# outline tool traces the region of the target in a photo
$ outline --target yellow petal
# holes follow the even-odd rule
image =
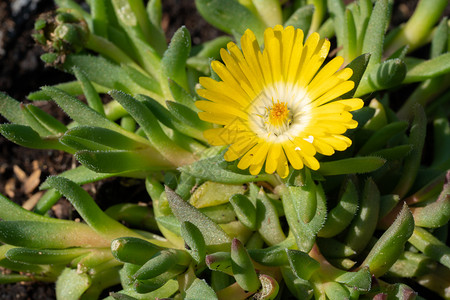
[[[289,67],[290,59],[292,55],[293,51],[292,52],[294,40],[296,33],[296,32],[293,26],[288,26],[282,33],[282,65],[283,79],[287,81]]]
[[[323,39],[319,41],[319,42],[312,56],[306,64],[302,68],[302,72],[298,80],[298,85],[303,86],[307,86],[310,82],[321,66],[326,58],[330,47],[330,43],[327,39]]]
[[[238,168],[245,170],[246,169],[254,162],[254,157],[256,152],[263,146],[264,146],[265,142],[261,142],[257,144],[244,155],[241,159],[238,164]]]
[[[289,166],[283,151],[281,151],[280,156],[278,159],[277,166],[277,171],[278,175],[282,178],[286,178],[289,174]]]
[[[239,118],[246,119],[248,116],[245,112],[230,105],[212,102],[210,101],[201,101],[201,100],[195,102],[196,107],[200,109],[201,110],[208,112],[220,112],[225,115],[232,115]]]
[[[346,78],[342,78],[339,74],[335,74],[335,75],[330,77],[326,80],[314,87],[311,83],[308,87],[308,96],[309,94],[311,100],[314,100],[320,96],[324,94],[346,80],[348,79]],[[346,73],[344,77],[348,74],[351,76],[352,72],[352,70],[348,68],[338,71],[341,73]]]
[[[274,143],[270,148],[268,153],[266,165],[265,169],[266,173],[270,174],[274,173],[277,168],[277,166],[278,160],[282,150],[281,144],[277,143]]]
[[[205,130],[203,134],[206,139],[210,144],[215,146],[224,145],[230,144],[235,142],[237,136],[236,132],[231,132],[227,129],[222,127],[223,128],[216,128]]]
[[[317,106],[319,106],[324,104],[330,101],[335,99],[340,96],[348,92],[353,89],[354,85],[354,81],[346,81],[344,82],[339,84],[332,89],[316,100],[315,99],[316,105]]]
[[[349,111],[353,111],[361,108],[364,106],[364,102],[361,99],[357,98],[351,98],[353,99],[338,100],[337,102],[341,103],[347,106],[348,107],[347,110]]]
[[[251,165],[249,169],[250,174],[254,175],[258,175],[260,172],[264,164],[264,160],[256,164]]]
[[[326,136],[328,137],[323,137],[321,140],[326,143],[328,144],[336,150],[341,151],[343,151],[348,148],[348,144],[345,140],[337,138],[336,136]]]
[[[314,146],[313,147],[314,136],[310,135],[312,136],[307,137],[310,138],[310,141],[307,141],[303,138],[297,138],[293,140],[293,142],[295,146],[295,148],[300,148],[298,149],[306,154],[304,155],[308,155],[313,156],[316,154],[316,150]]]
[[[322,141],[321,138],[315,138],[313,144],[318,152],[324,155],[325,155],[329,156],[334,154],[335,152],[333,148],[328,144]]]
[[[293,167],[295,169],[299,169],[303,168],[303,163],[300,155],[298,154],[302,151],[299,149],[297,150],[295,145],[292,142],[288,141],[284,143],[283,144],[283,148],[290,163]]]
[[[325,81],[326,81],[338,71],[344,62],[344,58],[340,56],[337,56],[324,66],[318,73],[311,82],[308,88],[312,90],[317,86],[321,84]]]
[[[222,80],[230,89],[228,93],[232,92],[232,91],[240,95],[246,95],[250,101],[250,99],[252,99],[242,88],[239,82],[247,80],[245,79],[247,78],[237,76],[237,74],[235,74],[237,78],[235,78],[231,72],[221,63],[217,61],[213,61],[211,64],[212,68],[218,75]]]
[[[302,61],[304,61],[304,57],[306,56],[306,50],[304,54],[303,51],[303,32],[297,30],[294,42],[294,46],[292,47],[296,50],[292,52],[291,57],[289,64],[289,68],[287,74],[287,80],[286,78],[287,83],[292,83],[293,85],[296,81],[297,74],[298,74],[301,68]]]
[[[215,124],[224,125],[226,125],[233,122],[236,122],[236,116],[229,115],[221,113],[213,112],[199,112],[198,115],[201,120]]]
[[[320,165],[316,158],[311,156],[303,156],[303,160],[306,166],[309,168],[313,170],[318,170],[320,166]]]

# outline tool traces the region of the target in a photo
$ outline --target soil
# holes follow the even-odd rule
[[[73,80],[72,76],[46,66],[38,57],[43,53],[40,47],[36,46],[31,36],[35,20],[41,13],[54,9],[53,0],[0,0],[0,90],[18,100],[27,102],[26,97],[30,92],[38,90],[40,86]],[[32,208],[40,195],[38,188],[39,184],[49,175],[54,175],[71,168],[77,164],[73,157],[60,151],[48,150],[34,150],[21,147],[6,140],[0,135],[0,193],[10,198],[15,202],[28,208]],[[163,26],[168,40],[180,26],[186,25],[191,34],[194,46],[222,34],[204,21],[195,9],[194,1],[172,0],[163,0]],[[123,179],[112,179],[85,186],[102,208],[121,202],[125,197],[130,201],[130,194],[134,193],[131,201],[149,202],[149,199],[142,182]],[[0,300],[15,299],[55,299],[54,284],[40,283],[18,283],[0,285]],[[399,24],[407,20],[413,11],[417,1],[405,1],[395,1],[393,16],[393,24]],[[52,210],[52,214],[57,218],[73,219],[79,217],[67,200],[61,199]],[[68,119],[57,107],[53,102],[34,102],[40,107],[67,124]],[[0,117],[0,124],[7,121]]]

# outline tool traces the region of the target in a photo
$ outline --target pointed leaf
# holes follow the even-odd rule
[[[402,60],[397,58],[381,62],[381,63],[373,66],[371,70],[365,72],[357,89],[354,96],[358,97],[367,94],[371,92],[379,90],[388,89],[396,86],[401,84],[404,80],[407,72],[407,68],[405,64]]]
[[[20,102],[9,96],[5,93],[4,92],[0,92],[0,114],[6,118],[6,119],[12,123],[15,123],[21,125],[28,125],[28,124],[20,108]]]
[[[384,35],[388,25],[391,13],[391,8],[388,0],[380,0],[375,3],[375,6],[370,17],[367,29],[365,33],[363,45],[362,49],[362,53],[370,53],[371,56],[368,68],[370,70],[374,67],[381,62],[382,52],[383,54]]]
[[[54,188],[67,198],[77,210],[86,223],[102,236],[106,239],[110,240],[122,236],[129,236],[142,237],[138,234],[134,233],[134,232],[118,222],[114,220],[104,213],[97,205],[90,195],[83,189],[75,183],[64,177],[53,176],[48,178],[48,184]]]
[[[168,77],[176,82],[186,90],[189,90],[187,79],[186,66],[186,61],[189,56],[191,49],[191,39],[189,31],[187,30],[185,26],[181,26],[175,33],[172,38],[169,46],[162,57],[161,64],[162,71],[165,77]]]
[[[444,74],[448,74],[450,71],[450,53],[446,53],[429,60],[425,61],[416,65],[410,69],[409,68],[403,83],[410,83],[419,81],[423,81],[427,79],[436,77]]]
[[[291,26],[295,28],[303,30],[306,34],[309,30],[315,9],[313,5],[307,5],[299,8],[294,12],[284,24],[284,27]]]
[[[173,191],[170,188],[166,187],[166,192],[167,198],[173,213],[177,218],[181,222],[188,221],[195,225],[201,232],[205,240],[206,245],[215,247],[219,248],[226,249],[231,241],[230,237],[215,223],[210,219],[199,211],[194,207],[182,199]]]
[[[74,269],[65,268],[61,275],[58,278],[56,285],[56,294],[58,299],[78,300],[91,285],[91,278],[88,274],[84,273],[79,273]]]
[[[372,274],[377,277],[381,276],[388,271],[391,266],[395,263],[404,250],[404,246],[413,233],[414,227],[414,219],[406,204],[405,203],[402,209],[394,223],[384,233],[373,247],[368,255],[362,264],[362,266],[367,266]]]
[[[0,132],[4,137],[13,142],[19,145],[30,148],[39,149],[53,149],[62,150],[70,153],[74,151],[73,150],[64,145],[62,145],[56,137],[52,138],[41,138],[37,132],[30,127],[25,125],[13,124],[0,124]]]
[[[340,276],[336,278],[336,281],[344,284],[350,287],[355,288],[361,291],[368,291],[371,289],[372,277],[370,270],[367,268],[363,268],[356,272],[347,272]]]
[[[186,290],[186,294],[184,298],[184,299],[191,300],[201,299],[208,300],[214,300],[218,299],[216,294],[212,288],[207,284],[205,280],[203,280],[196,278],[189,288]]]
[[[71,222],[58,223],[54,222],[28,221],[0,221],[0,240],[5,243],[17,246],[35,248],[58,248],[81,247],[108,247],[110,242],[104,239],[96,233],[86,224]]]
[[[230,0],[197,0],[195,1],[197,9],[203,17],[209,23],[223,31],[230,34],[235,32],[241,35],[248,29],[252,30],[258,38],[262,41],[263,33],[265,26],[258,16],[254,14],[248,9],[242,5],[238,1]]]
[[[356,157],[321,163],[321,168],[317,171],[322,175],[326,176],[335,175],[349,174],[358,173],[356,174],[366,173],[374,171],[383,166],[386,161],[385,159],[373,156],[366,156],[364,157]]]
[[[264,181],[270,178],[271,175],[264,174],[256,175],[247,175],[236,173],[226,168],[228,164],[223,158],[221,155],[212,157],[200,160],[192,164],[183,166],[178,169],[189,174],[194,177],[221,183],[236,184],[240,184],[249,182],[260,181]]]
[[[355,84],[354,88],[350,91],[341,96],[344,99],[353,97],[357,89],[370,60],[370,55],[369,53],[365,53],[352,60],[346,67],[347,67],[353,70],[353,73],[349,80],[353,81]]]

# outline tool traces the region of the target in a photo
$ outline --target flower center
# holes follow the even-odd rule
[[[257,136],[269,142],[276,143],[280,143],[299,135],[309,123],[310,119],[309,114],[310,109],[308,106],[309,100],[304,89],[283,83],[268,86],[255,98],[248,110],[249,118],[249,127]]]
[[[279,103],[274,103],[272,107],[268,108],[269,117],[269,121],[272,126],[279,127],[285,125],[285,124],[288,119],[290,110],[287,108],[287,104],[284,102],[277,102]]]
[[[289,126],[291,125],[292,121],[292,114],[288,107],[286,102],[282,102],[278,101],[276,104],[272,99],[272,106],[268,107],[265,107],[265,113],[262,117],[264,122],[264,126],[269,136],[272,134],[278,136],[284,133],[289,130]]]

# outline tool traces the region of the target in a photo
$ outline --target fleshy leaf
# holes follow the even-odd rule
[[[450,72],[450,53],[446,53],[429,60],[425,61],[416,65],[409,69],[404,80],[404,83],[410,83],[419,81],[423,81],[427,79],[436,77]]]
[[[404,246],[413,233],[414,227],[414,219],[406,204],[404,204],[403,208],[394,222],[384,233],[373,247],[368,255],[362,264],[362,266],[367,266],[372,274],[373,274],[377,277],[381,276],[388,271],[391,266],[395,263],[404,250]]]
[[[181,222],[188,221],[195,225],[199,229],[203,236],[205,240],[206,246],[216,247],[220,249],[228,248],[230,244],[231,240],[229,236],[215,223],[205,215],[203,214],[194,207],[182,199],[173,191],[170,188],[166,187],[166,192],[167,198],[173,213],[177,218]]]
[[[366,173],[374,171],[383,166],[386,160],[382,158],[373,156],[367,156],[363,157],[356,157],[326,162],[321,163],[321,168],[317,171],[322,175],[327,176],[334,175],[351,174],[358,173],[356,174]]]

